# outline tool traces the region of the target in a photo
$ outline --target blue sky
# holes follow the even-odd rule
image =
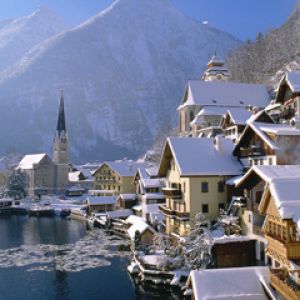
[[[241,39],[254,38],[258,32],[266,32],[272,28],[278,27],[285,21],[292,11],[297,0],[170,0],[179,10],[199,21],[207,21],[212,25],[233,34]],[[54,9],[64,17],[68,23],[77,24],[95,14],[110,4],[113,0],[0,0],[0,19],[13,18],[21,16],[29,13],[40,6],[47,6]]]

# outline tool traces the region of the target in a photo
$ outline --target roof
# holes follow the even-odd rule
[[[144,167],[147,165],[144,163],[138,163],[134,161],[130,160],[118,160],[116,161],[105,161],[98,169],[98,170],[105,164],[110,167],[110,168],[121,176],[133,176],[135,175],[138,168]]]
[[[250,110],[243,108],[229,108],[227,112],[229,115],[233,123],[237,125],[244,125],[246,124],[248,119],[251,117],[252,113]]]
[[[128,230],[127,231],[128,234],[131,239],[134,240],[136,230],[137,231],[138,231],[142,234],[148,229],[153,232],[155,231],[141,218],[136,216],[131,215],[133,216],[129,216],[126,220],[127,223],[132,224]]]
[[[246,174],[236,181],[236,187],[240,187],[242,183],[246,181],[250,176],[255,174],[258,176],[267,183],[269,183],[274,180],[279,179],[293,179],[298,178],[300,181],[300,165],[256,165],[251,167],[251,169],[246,172]]]
[[[222,116],[226,114],[228,108],[227,107],[213,106],[204,106],[197,115],[198,116],[210,115],[215,116],[215,115]]]
[[[65,116],[64,107],[64,97],[63,92],[62,92],[60,100],[59,114],[58,115],[57,127],[56,129],[59,136],[62,132],[66,132]]]
[[[219,138],[201,138],[179,137],[169,137],[167,140],[159,171],[160,175],[166,174],[167,170],[163,167],[163,162],[167,155],[168,149],[170,149],[172,155],[178,167],[181,176],[202,176],[209,175],[207,176],[238,175],[242,174],[242,167],[238,161],[231,154],[234,146],[231,140],[218,137]],[[215,146],[214,141],[217,141]],[[219,151],[217,145],[219,145]]]
[[[300,93],[300,71],[298,70],[294,70],[296,71],[287,71],[280,81],[279,86],[279,88],[284,81],[288,84],[288,85],[292,91],[292,92],[296,93]]]
[[[127,201],[131,200],[135,200],[136,198],[136,194],[132,194],[129,193],[125,194],[120,194],[118,198],[121,198],[126,201],[129,200]]]
[[[197,80],[193,80],[188,82],[184,99],[183,99],[179,108],[191,105],[199,105],[203,106],[207,105],[220,106],[245,107],[249,105],[259,107],[265,107],[270,103],[270,98],[266,86],[258,84],[237,83],[220,81],[213,81],[209,82]]]
[[[18,168],[23,169],[33,169],[33,168],[35,164],[39,164],[43,158],[47,156],[47,154],[46,153],[43,153],[39,154],[25,155],[21,161],[20,162],[18,166]]]
[[[90,203],[90,205],[108,205],[115,204],[116,201],[116,197],[114,196],[90,196],[89,195],[88,200]]]
[[[263,300],[268,299],[261,282],[268,283],[270,280],[268,267],[244,267],[242,268],[237,268],[215,269],[196,271],[191,271],[190,275],[190,279],[192,283],[195,300],[224,299],[229,299],[233,298],[237,300],[249,299],[254,300]]]
[[[218,54],[214,54],[211,58],[210,60],[207,64],[208,66],[212,64],[224,65],[224,63],[225,63],[223,59],[222,59],[218,56],[216,55]]]
[[[280,149],[283,145],[282,141],[278,142],[274,141],[266,134],[274,134],[277,136],[300,136],[300,130],[295,127],[288,124],[274,124],[259,122],[250,122],[247,126],[246,128],[241,135],[235,148],[234,153],[236,153],[236,150],[240,147],[240,143],[244,138],[248,132],[249,128],[253,130],[272,150],[276,150]],[[246,142],[248,139],[248,137],[246,137]]]

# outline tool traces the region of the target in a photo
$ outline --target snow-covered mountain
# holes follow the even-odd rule
[[[210,56],[217,50],[220,56],[224,56],[231,50],[240,45],[240,41],[226,33],[195,21],[184,15],[172,6],[168,0],[118,0],[108,8],[79,26],[41,43],[29,52],[17,63],[0,74],[0,143],[3,149],[11,146],[24,151],[41,151],[50,150],[57,115],[60,89],[64,87],[68,130],[73,158],[77,160],[96,159],[101,160],[140,154],[151,145],[157,133],[167,124],[173,123],[176,118],[176,109],[183,95],[184,87],[188,79],[200,77]]]
[[[46,8],[39,8],[33,13],[27,16],[22,17],[18,19],[0,20],[0,70],[2,70],[18,60],[28,51],[34,46],[59,33],[67,29],[66,25],[62,18],[53,11]]]

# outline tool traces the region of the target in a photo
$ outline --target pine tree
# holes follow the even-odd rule
[[[21,170],[15,170],[10,176],[8,180],[6,188],[5,195],[12,198],[16,200],[20,200],[26,196],[26,189],[25,191],[26,186],[27,178],[25,173],[20,171]]]

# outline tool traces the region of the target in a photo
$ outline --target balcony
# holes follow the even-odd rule
[[[99,184],[104,184],[102,185],[108,184],[106,185],[116,184],[116,180],[114,179],[98,179],[97,182]]]
[[[166,207],[166,205],[160,205],[159,208],[162,213],[170,217],[183,221],[188,221],[190,218],[190,213],[186,212],[184,212],[176,210]]]
[[[250,157],[257,156],[264,156],[265,154],[263,150],[259,147],[255,145],[251,145],[248,147],[241,147],[240,150],[240,157],[247,157],[252,156]]]
[[[300,259],[300,242],[293,242],[285,243],[271,236],[267,232],[266,237],[268,241],[268,249],[269,249],[275,252],[279,255],[289,260]]]
[[[163,188],[162,190],[164,195],[167,197],[175,199],[181,199],[182,197],[182,191],[180,189],[176,188]]]
[[[270,272],[270,283],[273,288],[284,297],[284,299],[294,300],[300,299],[300,287],[292,280],[285,274],[284,270],[280,269],[271,269]]]

